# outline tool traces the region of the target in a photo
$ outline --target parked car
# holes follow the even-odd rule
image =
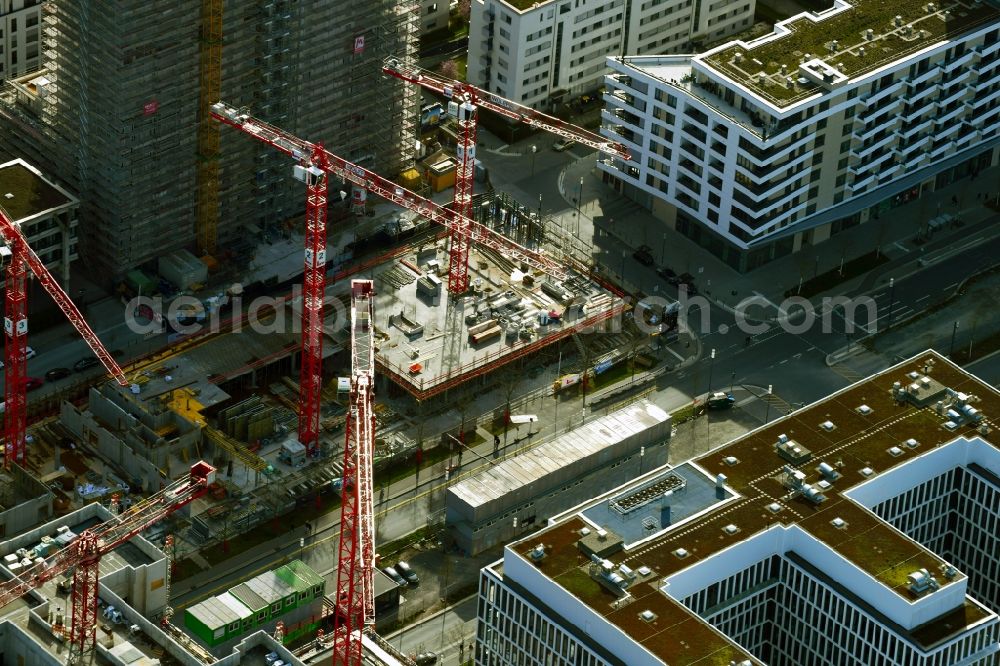
[[[571,139],[561,138],[553,144],[553,150],[558,152],[562,152],[567,150],[577,143]]]
[[[417,585],[419,582],[419,578],[407,562],[403,561],[398,561],[395,566],[396,571],[411,585]]]
[[[735,398],[731,393],[721,392],[714,392],[707,398],[707,407],[710,409],[719,410],[731,408],[735,403]]]
[[[633,254],[634,258],[645,266],[651,266],[655,262],[649,246],[643,245],[636,250]]]
[[[25,389],[28,391],[32,391],[42,387],[44,384],[44,379],[37,377],[27,377],[25,380]]]
[[[676,278],[676,273],[671,268],[667,267],[661,267],[656,270],[658,276],[665,280],[669,282],[672,278]]]
[[[54,381],[68,377],[72,374],[72,370],[64,367],[58,367],[49,370],[45,374],[45,379],[48,381]]]
[[[80,372],[99,366],[100,362],[96,357],[88,357],[90,356],[79,359],[73,366],[73,371]]]
[[[407,583],[405,579],[394,568],[390,567],[385,567],[381,570],[393,580],[396,584],[400,586],[405,587]]]
[[[438,657],[436,653],[432,652],[424,652],[416,655],[414,661],[417,666],[431,666],[437,663]]]
[[[34,358],[37,354],[37,353],[32,347],[28,346],[27,345],[25,355],[26,359],[30,359]]]

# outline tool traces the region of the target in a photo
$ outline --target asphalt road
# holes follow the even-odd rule
[[[856,381],[874,367],[858,370],[845,366],[827,367],[825,357],[892,321],[897,323],[946,299],[964,279],[995,264],[1000,253],[1000,238],[972,232],[959,243],[944,240],[926,245],[920,255],[926,265],[894,283],[880,282],[875,290],[848,306],[817,302],[810,326],[805,323],[806,315],[790,307],[788,325],[782,327],[773,322],[747,328],[731,313],[702,299],[692,298],[686,319],[701,340],[700,360],[665,380],[671,386],[693,396],[727,387],[731,383],[769,387],[788,403],[810,403]],[[569,230],[571,235],[580,233],[574,202],[578,195],[573,184],[563,184],[572,201],[568,205],[559,192],[560,173],[570,162],[589,153],[585,147],[576,146],[564,154],[549,149],[555,138],[539,134],[533,142],[540,147],[533,157],[524,153],[524,144],[503,150],[504,154],[481,150],[479,155],[499,183],[515,192],[524,204],[541,199],[541,212]],[[596,215],[593,243],[596,255],[606,270],[648,293],[676,297],[678,292],[655,274],[655,267],[645,267],[631,257],[633,249],[614,236],[613,224]],[[748,320],[765,320],[778,315],[778,305],[767,301],[751,305],[744,311]],[[624,199],[613,215],[623,223],[638,206]],[[753,293],[753,273],[748,275],[746,293]],[[697,285],[703,290],[711,286],[703,276]],[[589,201],[593,195],[583,192],[583,201]],[[883,359],[885,368],[893,359]]]
[[[415,654],[433,650],[438,656],[440,666],[457,666],[462,663],[460,659],[470,657],[476,629],[476,619],[477,595],[472,595],[437,614],[394,633],[383,637],[403,654]]]

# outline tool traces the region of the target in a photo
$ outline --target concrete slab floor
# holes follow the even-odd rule
[[[532,288],[524,285],[517,274],[507,275],[506,270],[487,256],[473,250],[470,257],[470,279],[477,295],[450,301],[443,277],[436,297],[418,293],[416,269],[424,273],[443,272],[447,264],[446,241],[422,247],[417,246],[397,260],[373,269],[376,286],[375,319],[382,339],[377,348],[377,356],[381,364],[393,373],[395,381],[415,392],[430,391],[450,378],[473,372],[488,364],[492,364],[522,346],[556,336],[568,326],[611,310],[621,302],[594,282],[577,277],[573,289],[564,289],[579,302],[586,302],[585,308],[564,308],[557,300],[542,292],[539,281]],[[467,316],[478,314],[479,326],[492,320],[500,329],[497,334],[476,344],[471,337]],[[547,312],[551,310],[562,311],[562,321],[541,325],[533,312]],[[520,300],[522,306],[518,314],[496,308],[497,302],[504,295],[512,304]],[[504,330],[501,319],[525,321],[519,329]],[[449,335],[448,330],[458,329],[457,335]],[[449,304],[456,308],[449,313]]]

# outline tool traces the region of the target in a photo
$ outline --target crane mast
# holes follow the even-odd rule
[[[215,468],[202,460],[191,467],[187,478],[180,480],[97,526],[81,533],[73,542],[44,561],[24,570],[12,579],[0,584],[0,608],[67,571],[73,568],[72,613],[70,636],[70,663],[75,663],[95,646],[96,635],[99,562],[101,557],[185,505],[204,495],[215,478]]]
[[[347,419],[342,484],[341,526],[337,578],[337,610],[335,614],[333,645],[334,663],[338,666],[361,666],[361,632],[374,624],[374,522],[372,469],[375,427],[374,418],[374,367],[373,311],[374,291],[373,282],[369,280],[351,280],[351,346],[352,368],[349,415]]]
[[[28,325],[27,310],[27,278],[29,269],[119,385],[128,386],[128,382],[122,370],[90,327],[76,306],[30,247],[17,224],[0,207],[0,237],[9,250],[9,259],[5,279],[5,351],[4,464],[8,469],[11,464],[23,462],[27,420],[27,386],[26,361]]]

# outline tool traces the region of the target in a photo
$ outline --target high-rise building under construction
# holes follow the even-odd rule
[[[304,186],[292,179],[288,160],[266,146],[224,132],[215,155],[206,153],[198,132],[200,106],[206,90],[300,136],[323,142],[332,151],[387,175],[395,175],[412,161],[418,97],[414,87],[381,74],[382,59],[389,54],[416,55],[418,26],[417,3],[383,0],[344,2],[314,0],[51,0],[43,9],[41,69],[5,84],[0,105],[0,142],[8,151],[33,161],[77,191],[80,197],[80,255],[110,279],[176,248],[196,247],[201,163],[217,159],[217,254],[225,254],[233,240],[296,216],[304,210]],[[218,45],[221,32],[221,79],[214,88],[211,80],[220,70],[205,54]]]

